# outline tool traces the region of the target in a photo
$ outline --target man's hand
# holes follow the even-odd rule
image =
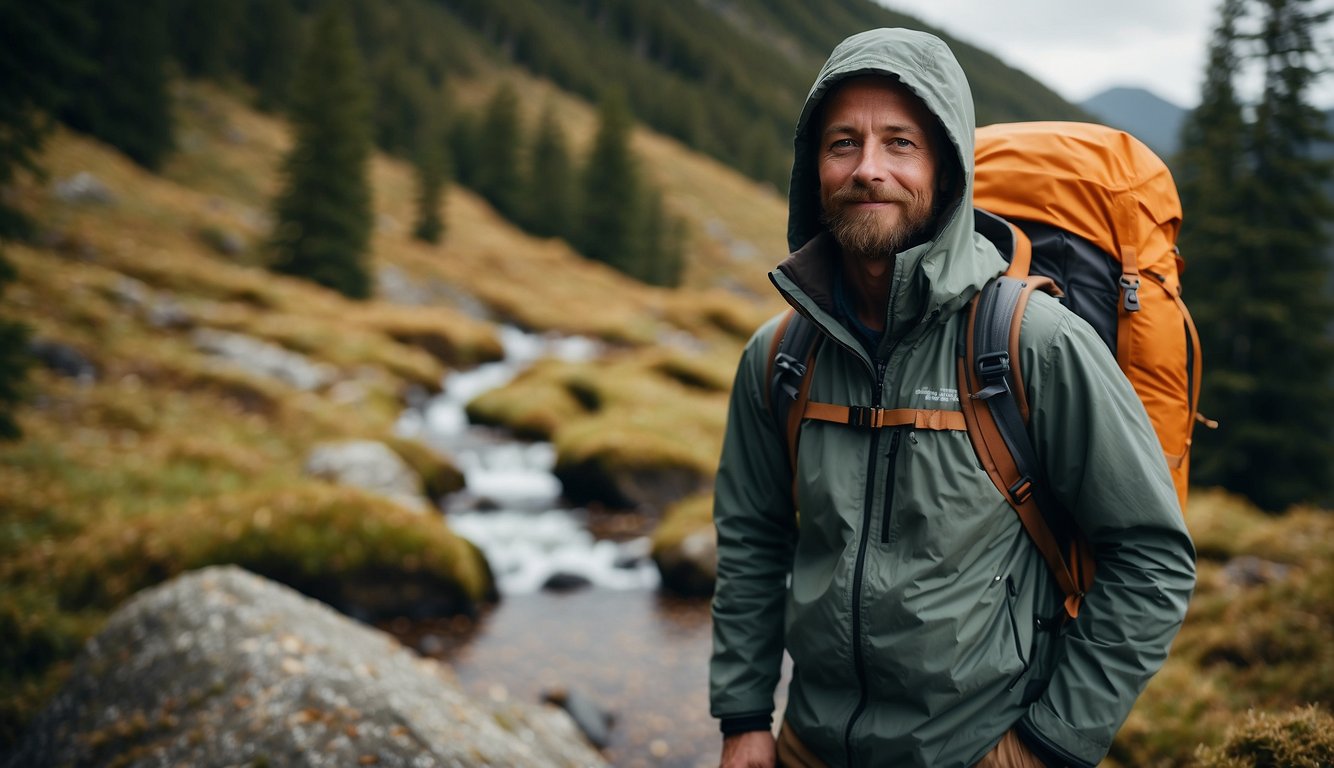
[[[768,730],[757,730],[732,735],[724,738],[720,763],[720,768],[774,768],[776,761],[776,750],[775,739]]]

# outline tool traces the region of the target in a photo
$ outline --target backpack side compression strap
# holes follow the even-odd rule
[[[1051,290],[1055,286],[1048,278],[1032,277],[1022,280],[1002,276],[989,283],[972,303],[959,360],[960,400],[969,436],[979,460],[997,488],[1018,515],[1028,535],[1041,554],[1065,597],[1065,609],[1069,617],[1076,618],[1082,597],[1091,582],[1093,563],[1082,540],[1068,534],[1062,537],[1072,542],[1068,558],[1053,528],[1056,506],[1047,496],[1040,465],[1026,427],[1026,403],[1018,370],[1018,329],[1029,297],[1034,290]]]

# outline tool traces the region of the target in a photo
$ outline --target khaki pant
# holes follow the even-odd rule
[[[826,764],[817,757],[798,739],[793,731],[783,722],[777,741],[777,761],[779,768],[827,768]]]
[[[975,768],[1046,768],[1043,764],[1022,742],[1013,730],[1007,732],[994,749],[986,755],[976,764]],[[793,731],[784,723],[781,727],[777,742],[777,761],[779,768],[827,768],[826,764],[817,757],[798,739]]]
[[[977,764],[975,768],[1045,768],[1044,764],[1037,758],[1019,738],[1014,730],[1009,730],[994,749],[983,757]]]

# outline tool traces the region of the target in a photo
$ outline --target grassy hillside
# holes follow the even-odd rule
[[[375,96],[374,122],[377,145],[389,152],[407,157],[429,112],[437,112],[457,83],[495,71],[519,68],[595,104],[611,89],[623,93],[637,117],[651,128],[776,189],[786,189],[792,122],[819,66],[835,44],[848,35],[874,27],[901,26],[934,31],[950,42],[972,82],[981,122],[1021,119],[1073,119],[1084,114],[1040,83],[985,52],[910,17],[866,0],[833,0],[816,4],[792,0],[684,0],[670,3],[635,0],[347,0]],[[287,0],[200,6],[191,0],[166,0],[162,7],[174,59],[190,76],[243,80],[258,89],[265,104],[281,107],[290,87],[290,72],[281,66],[302,43],[302,21],[315,6],[305,0]]]
[[[26,437],[0,446],[0,648],[0,744],[5,743],[60,678],[64,663],[110,610],[135,591],[183,570],[217,562],[236,562],[353,609],[368,580],[395,586],[405,602],[423,594],[446,597],[436,610],[471,611],[493,588],[474,550],[433,517],[423,518],[373,496],[306,477],[301,469],[312,446],[356,437],[384,440],[423,473],[423,485],[444,470],[424,447],[392,437],[392,425],[412,390],[436,390],[445,372],[499,356],[495,323],[601,338],[610,350],[596,379],[601,407],[588,409],[589,386],[562,379],[561,392],[582,391],[582,430],[562,440],[573,456],[666,452],[707,473],[716,454],[726,380],[743,338],[776,307],[772,298],[747,299],[763,290],[763,267],[781,247],[782,204],[772,193],[660,136],[640,132],[634,139],[665,188],[669,204],[690,221],[691,291],[652,289],[575,254],[563,242],[526,237],[463,189],[449,192],[446,239],[436,248],[410,238],[415,190],[411,168],[381,155],[371,165],[377,219],[372,263],[382,290],[362,303],[263,269],[269,202],[278,187],[277,167],[289,139],[282,122],[256,114],[221,89],[199,83],[178,87],[179,150],[159,176],[147,172],[105,147],[65,131],[54,135],[42,156],[47,178],[24,177],[12,194],[38,226],[35,241],[5,247],[19,277],[6,291],[3,315],[27,323],[35,339],[81,357],[86,373],[73,377],[39,366],[30,378],[30,400],[17,414]],[[241,334],[299,355],[333,375],[310,391],[223,363],[198,343],[201,331]],[[525,79],[524,91],[560,99],[573,136],[586,141],[593,121],[589,107]],[[55,192],[84,173],[106,189],[102,200],[70,201]],[[645,395],[661,400],[653,420],[621,417]],[[665,441],[643,436],[672,431]]]
[[[592,101],[608,88],[624,89],[638,117],[656,129],[782,190],[787,186],[791,126],[815,74],[832,48],[846,36],[875,27],[907,27],[930,31],[949,41],[973,85],[980,124],[1019,119],[1077,119],[1084,114],[1033,78],[1002,63],[999,59],[911,16],[886,9],[868,0],[838,0],[814,4],[792,0],[744,0],[737,2],[626,0],[573,0],[494,3],[483,0],[451,0],[443,6],[468,29],[476,50],[489,50]]]

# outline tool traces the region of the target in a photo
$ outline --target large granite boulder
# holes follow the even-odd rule
[[[584,741],[566,712],[542,705],[484,705],[465,696],[448,669],[407,650],[386,634],[357,623],[285,587],[231,566],[193,572],[138,595],[116,612],[78,658],[68,682],[32,726],[5,764],[9,768],[45,765],[146,767],[151,766],[398,766],[418,768],[453,766],[603,766],[606,762]]]

